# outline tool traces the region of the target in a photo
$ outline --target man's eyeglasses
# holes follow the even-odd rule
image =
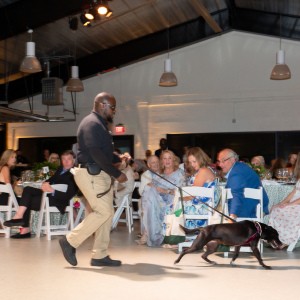
[[[109,104],[111,103],[104,103],[102,104],[110,106],[113,111],[117,110],[116,109],[116,106],[114,105]]]
[[[222,163],[223,163],[232,158],[233,156],[230,157],[226,159],[220,160],[215,161],[219,164]]]

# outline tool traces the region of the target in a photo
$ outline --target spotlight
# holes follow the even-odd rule
[[[90,25],[90,20],[86,18],[85,14],[83,12],[80,16],[80,19],[83,25],[83,26],[87,26]]]
[[[108,6],[108,11],[106,15],[105,15],[107,18],[111,16],[113,12]]]
[[[106,15],[104,16],[109,17],[111,16],[113,12],[109,7],[107,2],[109,1],[104,1],[100,0],[99,2],[98,0],[98,13],[101,15]]]
[[[69,20],[69,25],[70,29],[76,31],[78,28],[78,18],[76,17],[70,17]]]
[[[98,13],[101,15],[106,15],[108,12],[108,8],[107,1],[100,1],[98,2],[99,6],[98,9]]]
[[[95,8],[91,8],[85,13],[85,17],[90,20],[94,20],[96,18],[97,14],[97,10]]]

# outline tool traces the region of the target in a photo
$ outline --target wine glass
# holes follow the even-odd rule
[[[272,172],[269,170],[267,170],[264,175],[263,178],[263,179],[268,180],[270,180],[272,177]]]
[[[275,174],[276,178],[280,181],[282,181],[283,177],[283,169],[280,169],[276,170]]]
[[[284,181],[287,181],[289,174],[289,169],[287,168],[283,168],[282,171],[282,176]]]

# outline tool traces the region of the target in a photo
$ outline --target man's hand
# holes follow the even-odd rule
[[[230,214],[230,218],[234,219],[235,221],[237,219],[237,215],[233,214]],[[228,220],[229,223],[233,223],[235,222],[229,219]]]
[[[121,160],[126,162],[126,165],[128,165],[131,159],[131,157],[129,153],[125,153],[124,155],[119,155],[119,157]]]
[[[41,186],[41,190],[44,192],[53,193],[54,190],[51,186],[49,182],[44,182]]]
[[[123,183],[127,181],[128,180],[126,175],[124,173],[120,173],[122,174],[117,178],[116,179],[119,183]]]

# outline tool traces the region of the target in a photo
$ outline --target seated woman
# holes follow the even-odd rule
[[[280,169],[284,168],[284,160],[281,158],[276,158],[272,164],[270,169],[269,170],[270,173],[273,179],[276,179],[276,172],[279,168]]]
[[[251,159],[251,164],[253,164],[255,166],[260,166],[264,168],[265,170],[265,161],[263,156],[256,156]]]
[[[11,180],[10,171],[16,164],[16,152],[11,149],[7,149],[9,150],[5,150],[1,156],[0,161],[0,184],[5,184],[10,183],[11,185]],[[0,193],[0,205],[7,205],[9,196],[9,194],[5,193]],[[12,189],[19,182],[17,181],[15,181],[12,185]]]
[[[60,159],[58,154],[54,153],[52,153],[49,157],[48,162],[58,164],[56,165],[60,165]]]
[[[147,243],[148,246],[158,246],[163,242],[164,238],[164,223],[163,225],[164,218],[169,206],[172,205],[175,192],[175,186],[154,174],[153,175],[152,183],[145,186],[142,196],[142,202],[143,224],[145,229],[141,238],[138,244],[143,244]],[[183,170],[179,169],[178,165],[177,158],[172,151],[166,150],[160,154],[160,175],[177,186],[185,186],[185,178]]]
[[[284,166],[287,168],[289,168],[290,172],[290,173],[294,171],[295,165],[297,158],[297,153],[291,153],[288,158],[288,161],[286,165]]]
[[[280,250],[294,242],[298,240],[298,234],[300,227],[300,158],[300,151],[297,156],[298,157],[296,163],[294,171],[295,173],[297,183],[294,189],[282,202],[274,206],[270,209],[270,213],[271,212],[268,225],[272,226],[274,228],[278,231],[280,241],[284,244],[277,250]]]
[[[214,173],[212,169],[209,165],[211,164],[211,160],[207,155],[202,149],[198,147],[194,147],[189,150],[188,155],[188,161],[193,170],[193,175],[191,178],[190,185],[195,186],[206,187],[211,188],[216,186],[216,178]],[[200,197],[194,198],[191,196],[189,197],[184,197],[184,201],[188,201],[185,204],[185,213],[188,214],[193,215],[197,214],[202,215],[208,215],[208,210],[203,206],[199,200],[206,202],[211,199],[205,197],[199,198]],[[197,227],[206,225],[207,220],[186,220],[185,227],[192,229]],[[217,200],[215,198],[215,203]]]

